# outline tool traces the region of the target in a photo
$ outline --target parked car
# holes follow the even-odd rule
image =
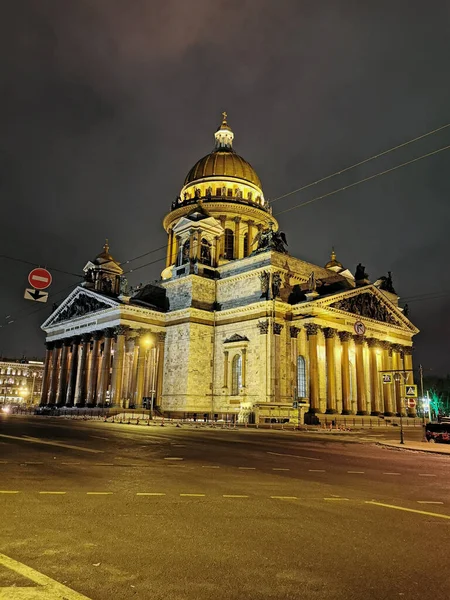
[[[426,437],[428,442],[435,443],[450,443],[450,423],[428,423],[426,426]]]

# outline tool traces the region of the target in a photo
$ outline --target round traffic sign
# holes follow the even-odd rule
[[[364,324],[362,322],[358,321],[354,323],[354,330],[357,335],[364,335],[366,328]]]
[[[43,268],[35,268],[29,273],[28,280],[30,285],[36,289],[42,290],[47,288],[51,285],[52,281],[52,276],[49,271]]]
[[[410,408],[414,408],[416,405],[416,400],[412,398],[408,398],[407,403],[408,401],[408,407]]]

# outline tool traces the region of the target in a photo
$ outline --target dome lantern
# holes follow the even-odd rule
[[[217,130],[214,135],[215,139],[215,151],[221,151],[232,150],[232,143],[234,138],[234,134],[227,122],[227,113],[223,111],[222,116],[222,122],[220,126]]]

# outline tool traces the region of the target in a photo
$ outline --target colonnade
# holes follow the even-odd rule
[[[338,413],[337,391],[338,383],[336,376],[336,346],[338,338],[341,346],[341,378],[340,385],[342,392],[342,414],[373,415],[383,414],[389,416],[396,414],[407,414],[403,401],[401,384],[413,382],[412,363],[412,348],[361,335],[353,335],[349,332],[324,326],[326,365],[326,412],[330,414]],[[317,324],[305,324],[309,344],[309,386],[310,412],[321,412],[320,401],[318,335],[322,328]],[[382,371],[394,371],[392,370],[405,371],[408,375],[407,380],[390,384],[382,384]],[[366,344],[369,352],[368,369],[370,382],[366,381],[366,371],[364,362],[364,348]],[[350,363],[350,345],[353,340],[354,346],[355,365]],[[352,390],[352,369],[355,369],[356,390]],[[411,416],[414,411],[408,411]]]
[[[41,405],[90,406],[142,407],[144,397],[151,398],[155,407],[160,405],[162,388],[165,332],[154,333],[145,329],[135,329],[121,325],[114,328],[108,328],[52,342],[47,341],[41,400]]]

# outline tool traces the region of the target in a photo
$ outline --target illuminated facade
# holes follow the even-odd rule
[[[298,420],[296,404],[307,421],[321,414],[389,415],[404,412],[399,385],[383,385],[380,371],[406,370],[412,382],[412,338],[418,331],[401,309],[389,275],[371,283],[360,264],[354,275],[340,264],[334,252],[324,268],[291,256],[272,240],[279,239],[278,225],[263,194],[261,183],[252,166],[233,150],[233,135],[225,116],[215,135],[214,151],[198,161],[189,172],[180,193],[163,222],[168,238],[166,264],[158,284],[147,284],[130,295],[123,282],[121,265],[111,256],[107,244],[97,258],[85,266],[85,283],[75,289],[42,326],[48,337],[42,403],[84,406],[142,407],[152,405],[164,415],[232,416],[240,421]]]
[[[41,398],[44,361],[21,359],[0,359],[0,404],[7,404],[11,403],[28,405],[39,404]]]

